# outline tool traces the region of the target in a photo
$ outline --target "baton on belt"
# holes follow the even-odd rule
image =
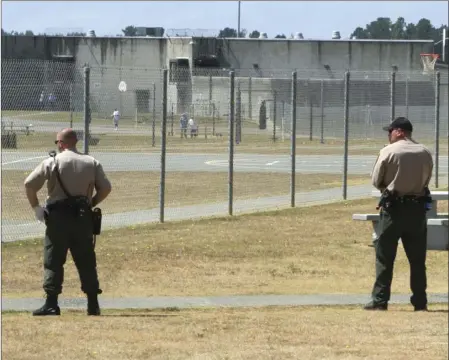
[[[95,208],[92,210],[93,230],[93,247],[95,250],[96,240],[96,236],[100,234],[101,232],[101,226],[102,216],[102,212],[100,208]]]

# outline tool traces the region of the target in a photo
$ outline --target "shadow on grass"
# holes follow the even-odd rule
[[[434,310],[430,309],[426,311],[417,311],[417,313],[444,313],[448,314],[449,312],[449,310],[447,309],[440,309]],[[406,309],[390,309],[389,307],[389,312],[393,311],[394,312],[416,312],[412,309],[414,308]]]
[[[126,317],[147,318],[160,318],[175,317],[180,315],[172,314],[128,314],[122,313],[120,314],[102,314],[101,317],[117,317],[121,318]]]

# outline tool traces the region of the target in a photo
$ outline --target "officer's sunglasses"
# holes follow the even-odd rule
[[[58,143],[63,143],[63,141],[61,140],[55,140],[54,144],[55,143],[56,146]]]

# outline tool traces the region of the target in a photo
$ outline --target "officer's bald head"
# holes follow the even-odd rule
[[[58,146],[61,150],[69,148],[75,148],[78,139],[76,133],[73,129],[69,128],[66,128],[62,130],[57,134],[57,142]]]

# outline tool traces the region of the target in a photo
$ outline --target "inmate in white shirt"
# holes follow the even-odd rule
[[[115,111],[114,111],[112,115],[113,115],[114,121],[118,121],[120,117],[120,114],[118,110],[117,110]]]

